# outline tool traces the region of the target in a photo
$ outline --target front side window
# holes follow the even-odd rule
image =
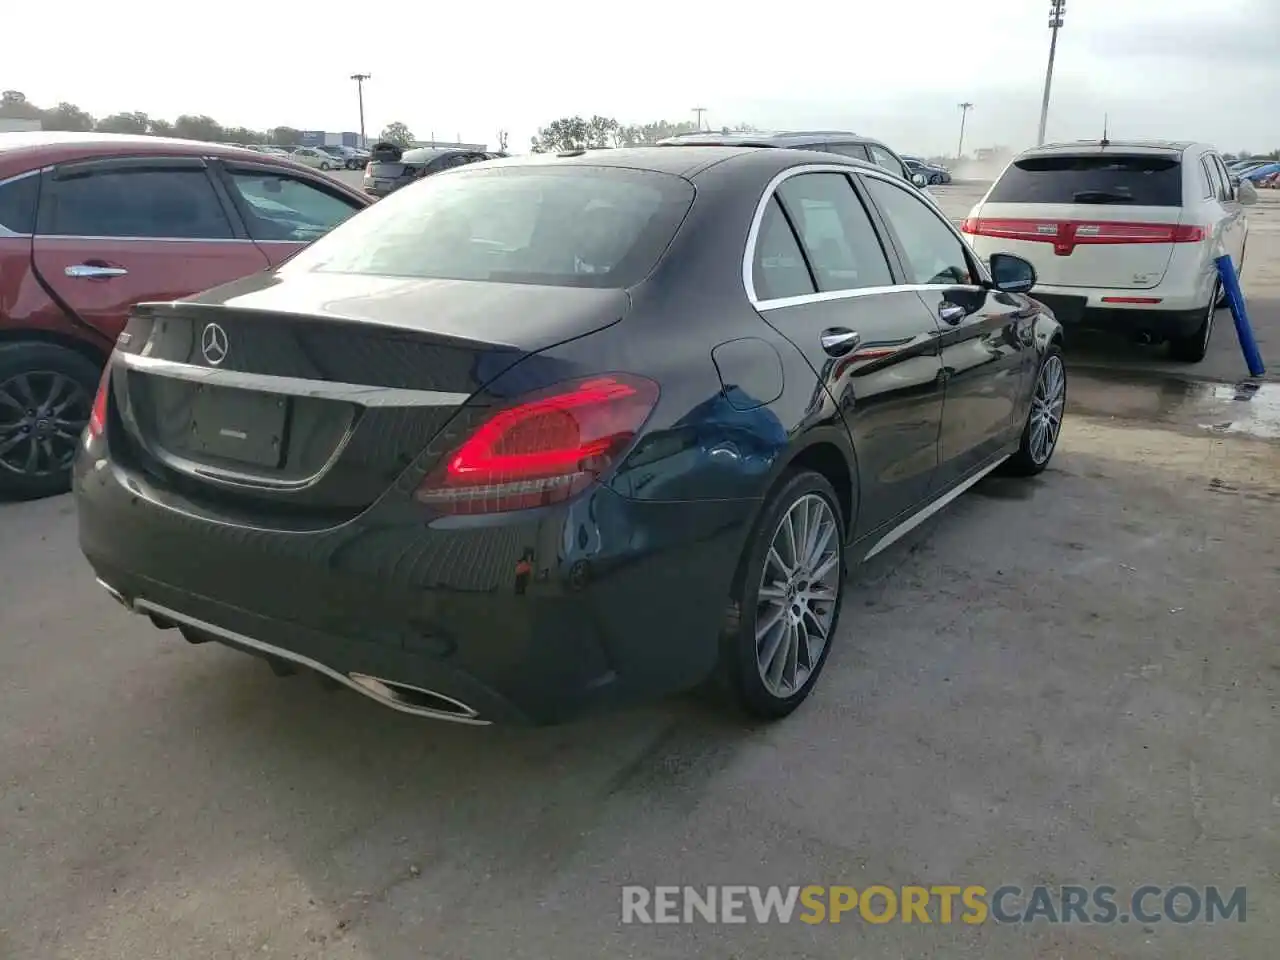
[[[1220,156],[1213,154],[1210,158],[1218,173],[1223,186],[1221,197],[1224,202],[1230,201],[1235,199],[1235,188],[1231,179],[1231,175],[1227,170]]]
[[[204,169],[94,170],[51,182],[41,203],[40,233],[59,236],[173,239],[230,239],[233,235],[231,226]]]
[[[1201,166],[1208,185],[1207,198],[1222,199],[1224,184],[1223,178],[1209,155],[1201,157]]]
[[[360,209],[352,203],[292,176],[263,172],[233,171],[228,174],[232,188],[244,202],[246,214],[245,219],[250,236],[255,240],[309,242],[328,232]]]
[[[890,285],[893,281],[889,265],[869,217],[845,175],[836,173],[813,173],[794,176],[784,181],[778,190],[778,195],[793,224],[821,292],[837,291]]]
[[[862,181],[898,240],[909,272],[909,282],[916,284],[939,285],[967,285],[974,282],[964,244],[918,194],[874,176],[865,176]]]
[[[410,190],[396,191],[316,242],[291,261],[290,269],[374,275],[594,287],[628,287],[640,281],[653,269],[689,210],[695,192],[688,180],[668,174],[609,167],[535,165],[494,169],[475,168],[420,181]]]

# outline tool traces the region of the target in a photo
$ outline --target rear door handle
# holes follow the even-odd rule
[[[965,307],[942,300],[938,307],[938,313],[939,319],[943,322],[953,326],[961,322],[968,315],[968,311]]]
[[[82,264],[77,264],[65,267],[65,275],[70,278],[101,279],[124,276],[128,274],[128,270],[121,267],[113,267],[104,265]]]
[[[857,332],[844,328],[828,328],[822,332],[820,339],[823,350],[832,357],[842,357],[857,347],[860,342],[860,336]]]

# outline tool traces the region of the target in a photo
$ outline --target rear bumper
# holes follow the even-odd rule
[[[560,508],[499,517],[429,520],[409,501],[380,503],[352,522],[320,532],[268,531],[210,522],[111,462],[82,451],[75,478],[81,548],[102,583],[134,609],[234,647],[299,663],[353,685],[352,674],[362,674],[454,700],[465,707],[449,720],[554,724],[606,707],[654,699],[696,685],[714,668],[725,603],[754,501],[702,504],[635,502],[601,487]]]
[[[1167,301],[1162,298],[1158,304],[1109,302],[1103,298],[1160,298],[1160,291],[1091,291],[1088,296],[1037,288],[1030,295],[1050,308],[1060,323],[1067,329],[1106,331],[1163,339],[1187,336],[1198,330],[1204,321],[1207,304],[1187,306],[1177,300]]]

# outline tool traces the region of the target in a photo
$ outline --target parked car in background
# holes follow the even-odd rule
[[[369,203],[360,192],[284,159],[222,145],[144,136],[46,132],[0,134],[0,496],[42,496],[67,489],[72,451],[87,420],[100,371],[134,304],[144,300],[172,300],[276,265]]]
[[[998,468],[1024,477],[1044,472],[1056,447],[1068,387],[1057,321],[1026,293],[1036,278],[1026,260],[994,253],[988,274],[947,218],[900,176],[867,162],[808,151],[703,146],[605,150],[571,156],[519,157],[450,170],[376,203],[276,270],[179,302],[138,307],[102,381],[75,470],[79,542],[97,578],[123,605],[159,626],[263,656],[282,674],[307,667],[403,713],[464,723],[555,722],[692,688],[714,677],[756,718],[781,719],[814,690],[837,632],[847,568],[881,552]],[[1035,502],[990,511],[1011,531]]]
[[[1255,167],[1249,168],[1239,175],[1241,179],[1258,185],[1267,183],[1280,172],[1280,162],[1265,162]]]
[[[1222,250],[1230,254],[1237,270],[1242,270],[1249,224],[1243,207],[1256,201],[1256,192],[1229,172],[1216,149],[1200,142],[1101,141],[1045,145],[1022,153],[1011,162],[963,222],[962,229],[979,255],[1008,250],[1034,263],[1039,278],[1033,296],[1050,306],[1064,325],[1122,331],[1146,341],[1168,341],[1173,358],[1194,363],[1204,358],[1217,309],[1224,297],[1215,261]]]
[[[278,157],[290,157],[292,152],[288,149],[274,145],[253,144],[247,145],[247,149],[260,153]]]
[[[326,171],[342,168],[343,162],[337,158],[317,148],[303,146],[293,149],[290,154],[290,158],[297,162],[322,171]]]
[[[385,196],[415,180],[452,168],[495,158],[500,154],[453,148],[413,148],[406,150],[395,144],[384,141],[373,145],[361,186],[368,195],[376,198]]]
[[[777,132],[727,133],[698,132],[676,136],[659,141],[659,146],[727,145],[800,149],[823,151],[873,163],[922,189],[929,183],[926,176],[912,172],[900,155],[878,140],[845,131],[781,131]]]
[[[936,185],[950,183],[952,179],[952,175],[948,169],[940,165],[928,162],[919,158],[904,155],[902,158],[908,169],[913,175],[919,173],[923,175],[929,185]]]
[[[361,168],[368,160],[369,156],[366,151],[361,151],[355,148],[343,145],[323,145],[317,149],[329,155],[339,162],[344,169],[356,170]]]

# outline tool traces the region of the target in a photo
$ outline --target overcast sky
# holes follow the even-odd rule
[[[713,127],[745,120],[759,127],[835,127],[876,135],[903,152],[955,152],[962,100],[972,101],[965,144],[1025,146],[1034,140],[1049,42],[1048,0],[912,0],[890,3],[808,0],[804,3],[649,1],[642,4],[580,0],[372,3],[246,3],[176,6],[169,0],[123,0],[104,8],[99,0],[62,0],[54,7],[10,0],[4,12],[0,88],[21,90],[42,107],[69,100],[98,116],[129,109],[171,119],[180,113],[205,113],[228,125],[355,131],[359,124],[352,72],[366,72],[366,127],[371,136],[392,120],[403,120],[417,137],[494,142],[498,128],[510,130],[510,147],[523,150],[538,126],[560,115],[602,113],[627,122],[692,119],[691,107],[704,106]],[[1051,140],[1097,137],[1108,113],[1112,135],[1204,139],[1227,150],[1280,148],[1280,0],[1070,0],[1060,36],[1048,133]]]

